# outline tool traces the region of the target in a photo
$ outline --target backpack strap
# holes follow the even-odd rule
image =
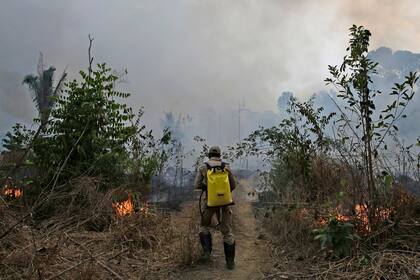
[[[207,168],[207,170],[212,169],[212,167],[207,163],[209,162],[205,162],[205,164]]]
[[[207,168],[207,170],[213,169],[214,170],[216,169],[224,171],[227,164],[225,162],[221,162],[221,165],[219,166],[212,166],[207,162],[205,162],[205,164]]]

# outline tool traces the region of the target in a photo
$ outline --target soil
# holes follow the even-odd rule
[[[208,264],[202,264],[196,262],[175,274],[173,279],[198,279],[202,280],[207,279],[260,279],[264,277],[263,272],[272,267],[268,240],[264,238],[265,234],[263,233],[256,220],[253,212],[251,203],[246,190],[239,185],[235,198],[235,206],[233,206],[234,216],[234,225],[233,225],[236,244],[236,256],[235,261],[236,265],[234,270],[228,270],[226,267],[221,233],[217,231],[213,231],[213,250],[211,260]],[[195,205],[187,205],[193,209],[197,209]],[[179,218],[182,218],[182,214]]]

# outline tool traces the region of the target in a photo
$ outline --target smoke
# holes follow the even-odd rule
[[[209,139],[211,143],[231,144],[239,138],[238,107],[245,102],[245,106],[242,110],[242,135],[256,126],[274,123],[277,115],[276,101],[281,92],[288,90],[299,96],[309,96],[323,88],[328,64],[335,64],[341,60],[348,40],[348,29],[353,23],[366,25],[373,33],[372,48],[384,45],[397,49],[420,51],[418,44],[420,28],[415,24],[420,6],[416,1],[340,1],[266,0],[198,1],[192,0],[162,1],[131,0],[121,1],[102,0],[82,1],[29,0],[25,1],[5,0],[1,2],[0,17],[0,99],[2,103],[0,109],[0,135],[10,128],[11,119],[31,123],[30,101],[20,81],[26,74],[34,73],[39,51],[44,53],[47,64],[55,66],[59,74],[64,67],[75,78],[78,70],[87,67],[87,35],[92,34],[94,38],[94,54],[96,62],[106,62],[115,69],[128,69],[127,83],[119,86],[133,94],[129,101],[135,109],[145,106],[145,124],[156,129],[160,128],[164,112],[173,112],[175,117],[180,113],[191,116],[187,135],[199,134]],[[11,81],[4,75],[5,71],[14,73],[14,87],[4,86]]]
[[[30,95],[24,91],[21,85],[22,81],[20,76],[16,73],[0,69],[0,140],[4,138],[8,128],[17,122],[22,122],[22,120],[31,120],[35,114],[35,106],[33,106]]]
[[[402,83],[409,72],[416,72],[420,71],[420,54],[407,51],[394,51],[389,48],[382,47],[372,51],[367,55],[370,59],[378,63],[377,71],[378,73],[372,76],[372,83],[369,88],[383,92],[375,98],[375,104],[377,111],[385,109],[387,105],[392,103],[396,97],[388,95],[391,93],[395,83]],[[411,144],[415,143],[420,134],[417,123],[420,118],[420,94],[418,91],[419,85],[417,82],[417,91],[413,98],[408,104],[405,111],[407,117],[398,121],[399,133],[398,133],[400,140],[404,139],[407,144]],[[327,115],[332,112],[337,112],[337,103],[342,109],[347,105],[342,99],[338,98],[335,91],[331,89],[329,91],[325,90],[321,90],[313,94],[314,98],[314,107],[324,107],[324,114]],[[294,94],[290,92],[283,92],[277,102],[280,114],[288,108],[288,101]]]

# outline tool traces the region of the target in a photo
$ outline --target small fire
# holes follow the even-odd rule
[[[371,227],[369,222],[368,209],[367,205],[365,204],[359,204],[355,205],[354,210],[355,215],[354,216],[350,215],[345,215],[338,213],[338,209],[335,210],[336,213],[332,216],[337,220],[343,222],[347,222],[351,221],[355,218],[360,221],[361,225],[361,231],[367,233],[371,232]],[[376,211],[377,216],[380,220],[384,220],[388,219],[392,211],[391,209],[377,209],[377,213]],[[324,218],[320,219],[320,224],[325,225],[328,221]]]
[[[4,186],[6,187],[3,189],[3,193],[5,196],[9,196],[9,197],[17,199],[22,197],[23,195],[23,190],[19,188],[15,187]]]
[[[117,215],[120,216],[126,216],[131,214],[134,213],[134,205],[132,199],[131,193],[129,193],[128,196],[127,200],[119,202],[112,203],[112,206],[116,212]]]

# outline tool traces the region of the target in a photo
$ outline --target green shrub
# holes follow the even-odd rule
[[[350,255],[352,247],[354,240],[359,239],[358,235],[353,233],[354,226],[352,223],[340,221],[333,217],[323,228],[313,230],[315,234],[315,239],[320,241],[321,248],[324,250],[331,250],[333,257],[340,258]]]
[[[51,117],[45,135],[36,139],[35,152],[38,165],[47,173],[47,177],[58,176],[63,180],[83,174],[91,176],[101,176],[106,180],[114,183],[124,176],[124,161],[127,156],[126,144],[135,132],[134,126],[130,122],[134,116],[130,107],[123,103],[119,103],[117,100],[129,97],[129,94],[116,91],[114,87],[115,83],[118,79],[105,64],[100,64],[97,69],[88,74],[81,71],[81,82],[74,80],[66,85],[65,95],[57,97],[56,105],[51,111]],[[57,174],[57,168],[63,166],[61,172]]]

